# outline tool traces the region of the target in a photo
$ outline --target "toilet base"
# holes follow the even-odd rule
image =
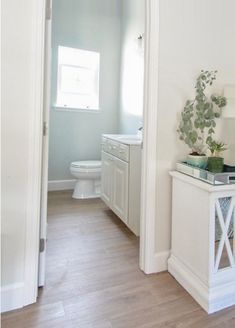
[[[78,179],[76,183],[72,197],[75,199],[84,199],[99,198],[100,196],[100,187],[101,183],[100,179],[95,180],[91,179]]]

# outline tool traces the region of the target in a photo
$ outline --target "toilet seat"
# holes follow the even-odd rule
[[[72,168],[83,169],[97,169],[101,168],[101,161],[96,161],[93,160],[89,161],[80,161],[72,162],[71,165]]]

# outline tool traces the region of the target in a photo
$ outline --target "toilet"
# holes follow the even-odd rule
[[[70,166],[70,172],[77,180],[72,197],[76,199],[83,199],[96,198],[100,197],[101,177],[101,161],[93,160],[91,161],[80,161],[72,162]]]

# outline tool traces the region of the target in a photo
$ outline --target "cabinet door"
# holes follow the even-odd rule
[[[129,175],[129,164],[121,160],[115,158],[113,168],[113,193],[112,208],[116,215],[120,217],[121,218],[123,222],[127,223],[128,221],[128,189],[129,181],[128,183]]]
[[[112,184],[113,176],[113,165],[114,161],[113,156],[110,155],[104,152],[102,152],[102,160],[101,179],[101,197],[104,202],[110,207],[112,206],[112,194],[113,182]]]

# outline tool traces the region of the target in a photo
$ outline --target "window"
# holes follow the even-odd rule
[[[57,94],[56,107],[62,107],[74,109],[95,110],[99,110],[99,76],[100,54],[96,52],[83,50],[72,48],[59,46],[58,51],[58,60],[57,83]]]

